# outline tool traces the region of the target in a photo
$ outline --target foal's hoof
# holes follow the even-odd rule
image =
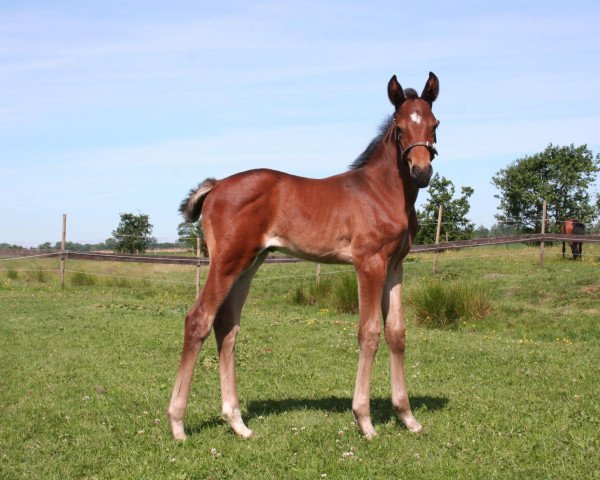
[[[187,436],[184,432],[183,425],[172,425],[172,435],[174,440],[177,441],[183,441],[187,440]]]
[[[398,416],[401,422],[404,424],[405,428],[414,433],[419,433],[423,431],[422,425],[415,419],[411,412],[406,412],[402,411],[398,412]]]
[[[253,431],[248,428],[245,424],[242,418],[241,413],[239,408],[233,408],[226,402],[223,407],[222,417],[230,426],[236,434],[240,437],[244,439],[248,439],[253,435]]]
[[[254,432],[248,428],[246,428],[246,429],[238,431],[237,429],[235,432],[238,437],[242,438],[245,440],[252,437],[254,434]]]
[[[174,440],[179,441],[184,441],[188,438],[184,431],[184,426],[183,421],[173,420],[172,421],[169,417],[172,435]]]
[[[356,422],[365,439],[371,441],[377,434],[377,433],[372,424],[370,417],[363,417],[359,419],[359,417],[355,415]]]
[[[413,418],[404,422],[406,428],[410,431],[414,433],[420,433],[424,430],[423,429],[422,425]]]
[[[241,427],[234,428],[235,433],[241,438],[244,439],[248,439],[252,437],[253,435],[253,431],[248,428],[245,425]]]
[[[412,427],[408,427],[409,430],[414,433],[421,433],[423,432],[423,428],[422,425],[418,424],[417,425]]]

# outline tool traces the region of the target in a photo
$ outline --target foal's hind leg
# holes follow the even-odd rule
[[[399,418],[408,429],[414,432],[422,432],[422,427],[413,415],[410,407],[408,394],[405,384],[404,362],[405,340],[405,325],[402,308],[402,264],[395,269],[391,265],[387,277],[382,298],[382,309],[385,323],[384,334],[390,353],[391,388],[392,396],[392,404]]]
[[[237,434],[244,438],[249,438],[253,433],[242,420],[237,391],[235,368],[235,344],[240,325],[240,320],[242,308],[247,296],[253,276],[266,257],[267,253],[261,254],[254,265],[238,279],[232,288],[225,302],[220,309],[214,323],[214,328],[219,355],[220,375],[222,403],[222,416]]]
[[[202,345],[209,334],[218,311],[228,295],[231,288],[238,277],[252,262],[255,258],[241,255],[236,260],[225,263],[216,258],[211,258],[211,265],[205,285],[199,298],[186,316],[183,349],[180,364],[168,410],[168,416],[170,421],[173,437],[178,440],[182,440],[186,438],[184,430],[184,419],[190,387],[198,354]]]

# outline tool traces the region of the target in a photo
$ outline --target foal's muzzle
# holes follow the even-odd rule
[[[402,159],[408,163],[412,180],[417,188],[423,188],[428,186],[432,173],[432,167],[430,162],[426,167],[420,167],[417,165],[412,163],[409,157],[409,152],[416,147],[425,147],[429,154],[429,160],[431,162],[438,153],[434,143],[426,142],[416,142],[409,145],[405,148],[403,148],[400,141],[397,142],[400,150],[400,155]]]
[[[428,186],[433,171],[431,163],[424,168],[420,168],[419,166],[411,164],[410,167],[410,172],[413,182],[417,188],[423,188]]]

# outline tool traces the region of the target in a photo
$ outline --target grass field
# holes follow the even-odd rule
[[[360,436],[350,410],[358,357],[357,318],[322,305],[295,306],[290,299],[300,284],[314,281],[314,264],[266,265],[259,271],[244,311],[237,349],[238,386],[245,419],[256,435],[247,442],[236,437],[220,418],[219,379],[213,339],[200,353],[186,419],[189,438],[185,443],[172,442],[165,415],[181,351],[183,318],[194,297],[194,267],[67,261],[67,286],[61,290],[56,272],[58,260],[32,259],[0,262],[0,479],[130,478],[159,479],[250,478],[254,479],[465,478],[600,478],[600,367],[600,248],[586,247],[590,256],[580,263],[559,259],[557,244],[547,249],[546,268],[539,269],[537,248],[517,246],[447,252],[440,257],[437,280],[476,283],[489,293],[491,307],[484,319],[463,322],[452,332],[415,326],[410,298],[431,276],[431,256],[414,256],[405,265],[405,282],[408,328],[406,372],[413,411],[426,430],[417,436],[405,430],[395,418],[390,399],[388,356],[383,339],[376,359],[372,387],[372,415],[379,436],[369,443]],[[351,267],[323,266],[323,275],[334,275]]]

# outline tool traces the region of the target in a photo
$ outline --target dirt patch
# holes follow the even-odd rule
[[[589,285],[591,286],[582,287],[580,290],[585,293],[593,294],[598,293],[600,292],[600,285]]]
[[[489,273],[484,275],[483,278],[486,279],[491,279],[502,278],[507,276],[507,274],[500,273],[496,273],[492,272],[494,273]]]

